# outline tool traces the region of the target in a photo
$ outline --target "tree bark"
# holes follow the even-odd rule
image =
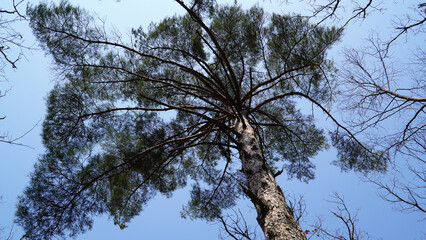
[[[283,192],[276,182],[273,174],[270,168],[264,159],[257,137],[253,128],[249,123],[245,117],[242,121],[236,121],[235,128],[239,134],[238,138],[239,146],[239,153],[242,164],[242,169],[247,179],[247,186],[244,190],[245,194],[249,197],[256,207],[257,213],[257,220],[263,231],[267,240],[305,240],[306,237],[298,223],[294,218],[291,210],[287,204]]]

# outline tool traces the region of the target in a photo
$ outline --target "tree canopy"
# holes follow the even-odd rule
[[[24,227],[30,239],[46,239],[76,235],[91,228],[93,215],[108,214],[120,228],[141,212],[150,199],[159,193],[172,197],[173,191],[191,184],[191,199],[183,211],[184,216],[214,220],[221,216],[224,210],[232,208],[238,198],[247,197],[257,206],[263,206],[253,194],[248,164],[259,158],[263,168],[277,175],[282,168],[288,177],[308,181],[314,178],[315,165],[310,161],[316,154],[329,146],[325,132],[316,127],[312,116],[302,114],[297,105],[297,99],[305,99],[327,112],[326,106],[332,101],[333,89],[336,83],[333,64],[327,57],[326,51],[341,37],[342,29],[311,24],[307,18],[297,15],[266,14],[259,5],[246,10],[237,5],[218,5],[213,1],[176,2],[187,11],[185,15],[169,17],[158,23],[152,23],[147,30],[140,28],[132,29],[130,41],[110,34],[86,11],[63,1],[56,5],[44,3],[28,8],[32,28],[43,49],[53,57],[56,68],[63,78],[57,81],[47,100],[48,111],[43,126],[43,142],[47,150],[40,158],[31,176],[31,183],[19,200],[17,213],[18,223]],[[338,147],[340,165],[345,169],[385,171],[386,164],[381,153],[361,145],[350,133],[340,134],[342,130],[333,134],[333,143]],[[248,142],[242,139],[245,129],[253,129],[255,138]],[[248,157],[248,146],[254,152]]]

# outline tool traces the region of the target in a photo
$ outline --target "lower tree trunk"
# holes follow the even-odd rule
[[[256,136],[254,130],[245,117],[243,121],[237,121],[235,126],[236,130],[239,134],[238,138],[240,158],[242,162],[242,169],[247,179],[248,186],[244,191],[254,204],[257,211],[257,220],[263,231],[267,240],[305,240],[306,237],[301,228],[294,218],[291,210],[288,206],[281,188],[276,183],[275,178],[270,168],[266,163],[262,153]]]

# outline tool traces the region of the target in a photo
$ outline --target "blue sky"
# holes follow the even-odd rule
[[[28,183],[30,172],[39,155],[43,153],[44,149],[41,143],[41,121],[45,114],[45,98],[57,76],[51,68],[51,60],[39,50],[26,51],[26,57],[19,62],[17,71],[6,67],[7,82],[0,82],[0,90],[10,89],[6,97],[0,99],[0,116],[8,116],[5,120],[0,121],[0,134],[5,132],[14,137],[20,136],[38,123],[37,127],[19,141],[30,146],[33,148],[3,144],[0,144],[0,194],[3,198],[0,208],[0,226],[9,227],[13,226],[13,218],[16,199]],[[363,182],[355,173],[343,173],[336,167],[329,165],[335,158],[335,151],[331,149],[318,155],[314,161],[317,166],[316,179],[307,184],[296,181],[288,181],[284,175],[276,179],[287,194],[304,194],[308,213],[306,221],[302,226],[308,228],[307,224],[312,224],[317,216],[323,216],[326,224],[333,228],[337,225],[329,211],[335,206],[327,200],[336,191],[344,197],[349,207],[354,211],[359,210],[360,227],[376,239],[424,239],[426,226],[421,215],[401,213],[393,210],[393,206],[377,197],[377,191],[372,184]],[[180,218],[180,211],[188,199],[188,192],[184,189],[176,192],[173,197],[168,199],[159,195],[148,203],[144,211],[130,223],[127,229],[121,230],[105,217],[97,218],[93,230],[76,238],[80,240],[87,239],[195,239],[218,239],[218,226],[220,225]],[[170,0],[143,1],[125,0],[118,2],[114,0],[70,1],[106,17],[108,26],[114,25],[123,34],[128,33],[131,27],[146,26],[151,22],[156,22],[167,16],[183,12],[177,4]],[[340,44],[330,55],[339,60],[339,48],[346,46],[357,46],[370,30],[388,21],[381,16],[373,17],[366,22],[352,25]],[[241,201],[238,207],[242,210],[250,225],[257,226],[254,209],[249,201]],[[299,7],[290,8],[276,3],[279,1],[264,1],[260,3],[269,11],[287,12],[303,9]],[[24,21],[15,26],[23,35],[28,46],[35,43],[29,28]],[[14,226],[16,240],[22,235],[22,231],[18,226]],[[324,118],[319,111],[315,111],[321,124]],[[256,1],[244,1],[245,7]],[[6,0],[0,0],[3,5]],[[35,3],[39,1],[29,1]]]

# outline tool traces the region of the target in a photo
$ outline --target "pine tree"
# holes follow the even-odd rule
[[[328,146],[324,132],[315,126],[313,117],[302,114],[296,104],[299,99],[306,99],[321,107],[330,103],[334,83],[332,62],[326,58],[326,52],[340,37],[341,29],[312,25],[306,18],[296,15],[265,14],[258,5],[246,10],[238,5],[218,5],[212,1],[196,1],[189,4],[176,0],[186,11],[186,15],[169,17],[158,23],[152,23],[146,31],[141,28],[133,29],[130,42],[108,35],[87,12],[64,1],[57,5],[44,3],[28,8],[32,28],[43,49],[53,57],[56,67],[63,77],[50,93],[47,101],[48,111],[43,126],[43,140],[47,150],[35,166],[30,185],[20,198],[17,213],[18,223],[24,227],[30,239],[49,239],[55,236],[73,236],[90,229],[93,215],[108,214],[120,228],[140,212],[153,196],[160,193],[170,197],[174,190],[185,187],[188,181],[192,182],[191,199],[182,212],[186,216],[214,221],[241,198],[248,197],[256,208],[258,221],[267,239],[306,239],[286,202],[283,192],[274,179],[282,168],[289,177],[307,181],[314,178],[314,164],[309,160]]]

